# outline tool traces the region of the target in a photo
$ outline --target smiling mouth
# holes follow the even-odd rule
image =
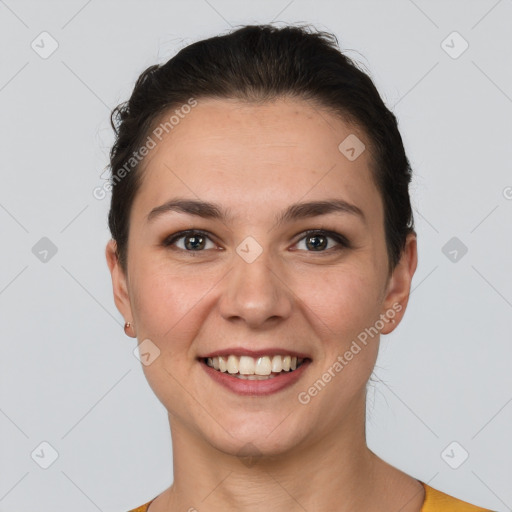
[[[221,373],[227,373],[236,378],[246,380],[266,380],[271,379],[283,374],[288,374],[299,368],[307,359],[289,355],[285,355],[263,356],[259,357],[228,355],[230,356],[218,356],[205,358],[201,358],[201,361],[208,366]]]

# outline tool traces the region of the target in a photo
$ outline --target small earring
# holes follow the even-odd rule
[[[131,323],[130,322],[126,322],[124,326],[124,330],[126,335],[128,335],[128,332],[127,332],[130,327],[131,327]]]

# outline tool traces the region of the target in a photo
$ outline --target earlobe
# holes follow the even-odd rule
[[[117,251],[117,245],[115,240],[110,240],[107,244],[105,253],[107,262],[111,275],[113,290],[114,300],[117,308],[126,321],[124,322],[130,322],[133,326],[133,318],[129,296],[126,275],[120,264]]]
[[[415,232],[407,236],[406,243],[399,262],[395,268],[389,280],[388,284],[381,317],[389,319],[381,330],[381,334],[388,334],[393,331],[400,322],[405,312],[407,305],[410,293],[411,282],[417,267],[417,241]]]

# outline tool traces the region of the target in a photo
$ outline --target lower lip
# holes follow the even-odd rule
[[[294,384],[303,374],[311,360],[305,360],[296,370],[288,372],[283,372],[275,377],[264,380],[250,380],[237,378],[230,374],[216,370],[201,361],[200,364],[211,378],[231,391],[240,395],[264,396],[272,394],[282,390]]]

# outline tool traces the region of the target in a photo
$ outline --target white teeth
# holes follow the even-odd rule
[[[239,365],[239,360],[237,356],[233,355],[229,355],[228,357],[227,364],[227,371],[231,374],[233,374],[238,373]]]
[[[282,360],[281,356],[277,355],[272,358],[272,371],[275,372],[281,372],[282,370]]]
[[[270,357],[266,356],[258,358],[255,368],[254,373],[257,375],[270,375],[272,370],[271,369],[271,362]]]
[[[276,376],[272,374],[263,376],[264,375],[244,375],[236,374],[234,376],[240,379],[245,380],[267,380],[275,377]]]
[[[302,364],[304,360],[295,356],[285,355],[263,356],[256,358],[249,356],[240,356],[231,355],[227,356],[207,357],[206,364],[216,370],[223,372],[227,372],[237,377],[252,380],[263,380],[269,377],[273,377],[277,374],[283,371],[293,371]]]
[[[245,356],[241,356],[239,360],[238,371],[240,374],[245,375],[253,375],[255,372],[255,366],[254,359],[251,357]]]

